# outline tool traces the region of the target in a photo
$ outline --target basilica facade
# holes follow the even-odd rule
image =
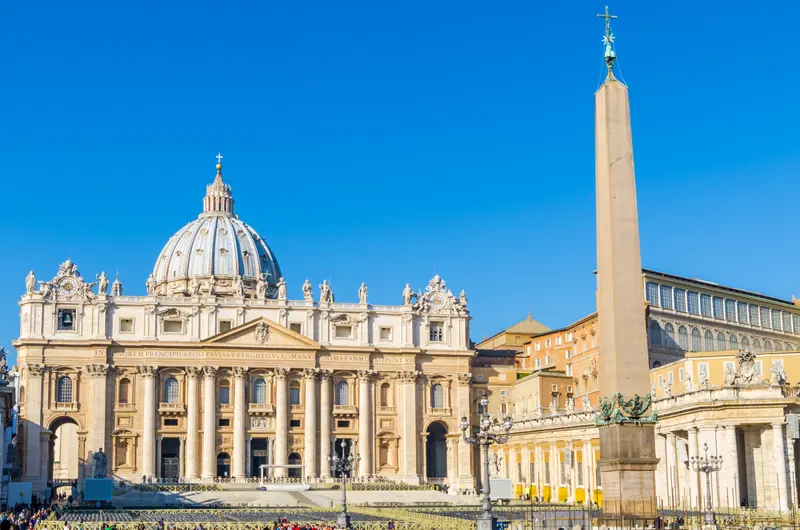
[[[324,281],[316,290],[308,280],[296,283],[297,299],[292,299],[274,253],[254,229],[234,214],[234,198],[218,164],[215,180],[207,187],[201,215],[174,234],[157,257],[143,295],[123,295],[123,285],[102,273],[87,281],[70,260],[61,264],[53,278],[38,282],[33,271],[26,278],[26,292],[20,300],[20,338],[14,343],[19,355],[20,442],[23,456],[23,479],[34,483],[34,492],[43,492],[49,483],[82,479],[88,472],[95,452],[107,453],[110,473],[117,479],[138,482],[155,478],[210,482],[221,478],[242,481],[265,474],[282,481],[292,476],[309,481],[331,480],[329,456],[357,454],[357,475],[363,479],[380,478],[416,484],[423,482],[445,483],[455,490],[474,491],[472,450],[459,439],[459,418],[470,415],[471,361],[475,357],[469,341],[469,313],[464,292],[454,296],[442,278],[435,276],[424,289],[398,288],[398,306],[371,305],[366,284],[353,289],[353,301],[335,301],[332,285]]]

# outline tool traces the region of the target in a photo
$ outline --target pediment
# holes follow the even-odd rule
[[[320,349],[320,344],[310,339],[266,318],[258,318],[227,331],[208,338],[202,341],[203,343],[244,345],[256,347],[298,347]]]

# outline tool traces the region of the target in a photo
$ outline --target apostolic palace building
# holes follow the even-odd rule
[[[225,476],[239,481],[259,475],[264,464],[273,477],[291,476],[322,480],[330,476],[329,455],[355,452],[360,458],[357,472],[360,477],[378,476],[410,483],[446,481],[454,487],[474,490],[471,449],[459,440],[458,420],[470,411],[470,363],[474,354],[469,341],[469,315],[465,293],[455,296],[437,275],[420,291],[399,285],[397,306],[371,305],[365,284],[347,301],[335,301],[332,286],[324,281],[316,291],[309,282],[288,284],[273,253],[263,238],[234,213],[234,200],[219,163],[213,183],[207,186],[201,215],[178,230],[165,244],[146,283],[146,295],[124,296],[122,284],[99,273],[94,281],[85,280],[74,263],[66,260],[51,279],[37,281],[32,271],[26,281],[27,292],[20,301],[20,337],[15,343],[19,356],[20,445],[23,457],[23,480],[34,482],[34,492],[43,492],[48,482],[83,478],[90,470],[93,453],[102,449],[108,455],[109,469],[115,478],[139,482],[152,476],[206,482]]]

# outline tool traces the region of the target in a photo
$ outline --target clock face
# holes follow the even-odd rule
[[[445,302],[445,297],[443,293],[437,292],[432,295],[430,299],[431,306],[435,309],[438,309],[444,306]]]
[[[78,283],[74,278],[68,277],[62,279],[59,283],[58,287],[59,293],[66,296],[70,296],[76,294],[78,290]]]

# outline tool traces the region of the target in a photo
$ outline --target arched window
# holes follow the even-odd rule
[[[744,351],[750,351],[750,342],[748,338],[749,337],[743,336],[741,340],[741,349]]]
[[[728,338],[728,342],[730,350],[737,350],[739,349],[738,344],[738,340],[736,336],[736,335],[731,334]]]
[[[706,329],[704,336],[704,351],[714,351],[714,338],[712,332]]]
[[[727,348],[725,335],[722,332],[718,333],[716,338],[717,344],[717,350],[722,351],[726,350]]]
[[[672,348],[676,347],[674,326],[670,323],[667,323],[664,328],[665,334],[665,346]]]
[[[349,386],[348,381],[342,380],[337,383],[336,388],[336,397],[335,405],[345,406],[349,405]]]
[[[754,339],[752,345],[753,343],[753,350],[755,353],[759,353],[763,352],[763,349],[761,343],[759,339]]]
[[[25,403],[25,394],[26,394],[24,385],[20,387],[19,395],[19,399],[20,403]]]
[[[650,326],[650,344],[657,345],[661,345],[661,328],[657,321],[651,321]]]
[[[70,377],[65,375],[60,377],[57,382],[56,401],[60,403],[71,403],[73,400],[73,386],[72,381]]]
[[[698,328],[692,328],[691,335],[691,351],[702,351],[702,347],[701,334]]]
[[[775,344],[775,351],[783,351],[783,345],[780,341],[776,341]]]
[[[131,398],[130,391],[131,384],[129,378],[122,378],[119,383],[118,402],[121,404],[128,404]]]
[[[681,325],[678,330],[678,344],[679,348],[685,351],[689,351],[689,342],[687,329],[685,326]]]
[[[436,383],[432,385],[431,390],[431,405],[433,409],[440,409],[444,408],[444,395],[443,388],[441,384]]]
[[[300,385],[299,381],[295,380],[290,384],[289,391],[289,401],[290,405],[300,405]]]
[[[772,342],[769,340],[765,340],[764,343],[764,351],[769,352],[774,351]]]
[[[230,404],[230,382],[226,379],[222,379],[219,384],[219,390],[218,388],[219,396],[218,404]]]
[[[163,398],[166,403],[179,403],[179,386],[178,381],[174,377],[170,377],[165,381],[164,386],[164,394]]]
[[[386,407],[390,407],[390,390],[391,388],[389,382],[384,382],[380,388],[380,406]]]
[[[266,383],[263,378],[259,378],[254,381],[253,386],[253,391],[254,403],[259,404],[266,404]]]

